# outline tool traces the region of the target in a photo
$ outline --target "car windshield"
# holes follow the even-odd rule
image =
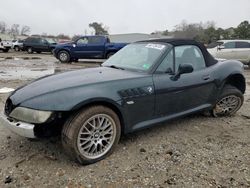
[[[47,38],[45,39],[49,42],[47,43],[53,44],[57,42],[53,39],[51,38]]]
[[[119,51],[105,62],[102,65],[104,66],[123,69],[130,69],[140,71],[147,71],[154,65],[156,61],[156,60],[171,46],[167,44],[153,43],[135,43],[126,46]]]

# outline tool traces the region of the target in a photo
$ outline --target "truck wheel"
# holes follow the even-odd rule
[[[58,54],[58,58],[61,62],[66,63],[70,62],[70,56],[68,52],[64,50],[62,52],[61,50]]]
[[[235,87],[231,85],[225,85],[225,86],[219,98],[218,99],[216,104],[213,110],[212,111],[212,115],[215,117],[227,116],[231,116],[233,115],[239,110],[243,103],[244,99],[242,92]]]
[[[33,51],[32,47],[28,47],[27,50],[28,53],[31,54],[33,53]]]
[[[62,133],[62,142],[63,146],[68,154],[75,160],[82,164],[89,164],[94,163],[103,159],[112,153],[120,138],[121,132],[121,128],[119,119],[116,113],[112,110],[104,106],[93,106],[88,108],[81,111],[77,114],[68,119],[63,128]]]
[[[17,53],[18,50],[19,52],[20,50],[19,46],[15,46],[14,49]]]
[[[111,52],[107,54],[107,59],[108,59],[115,54],[115,52]]]
[[[3,49],[3,52],[7,53],[9,50],[10,49]]]

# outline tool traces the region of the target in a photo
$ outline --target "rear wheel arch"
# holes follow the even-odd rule
[[[107,51],[105,56],[107,59],[113,55],[118,51],[114,50],[110,50],[108,51]]]
[[[246,85],[244,76],[241,74],[234,74],[229,76],[228,76],[225,81],[223,85],[223,86],[230,85],[234,86],[235,87],[243,93],[241,94],[244,94],[246,89]]]

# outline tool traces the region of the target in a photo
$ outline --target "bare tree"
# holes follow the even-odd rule
[[[13,36],[15,39],[18,34],[19,36],[20,31],[19,30],[19,24],[13,24],[10,29],[9,32],[9,34]]]
[[[7,26],[5,22],[1,21],[0,24],[0,33],[6,33],[7,27],[6,29]]]
[[[21,31],[21,35],[28,35],[29,34],[31,30],[30,27],[25,25],[25,26],[22,27]]]

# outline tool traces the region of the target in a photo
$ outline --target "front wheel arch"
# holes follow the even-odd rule
[[[71,112],[74,113],[78,111],[80,111],[85,108],[88,108],[92,106],[104,106],[111,109],[112,110],[118,115],[121,125],[121,133],[123,134],[125,131],[125,122],[124,117],[122,111],[118,106],[119,105],[113,104],[115,103],[110,101],[104,100],[103,100],[99,99],[101,100],[90,101],[83,103],[79,104],[72,108]]]

